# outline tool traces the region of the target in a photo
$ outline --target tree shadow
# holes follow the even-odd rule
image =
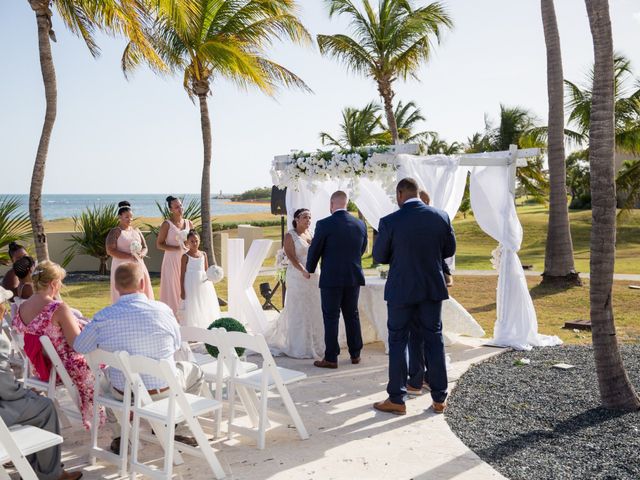
[[[581,288],[574,285],[561,284],[559,285],[551,285],[540,283],[530,289],[530,293],[533,300],[550,296],[556,295],[570,290],[574,288]]]
[[[597,407],[585,411],[557,424],[552,430],[536,430],[524,433],[506,440],[500,443],[475,451],[481,458],[489,463],[494,463],[505,457],[509,457],[516,454],[523,449],[535,447],[538,443],[550,440],[557,440],[566,438],[565,441],[569,441],[569,437],[581,430],[595,426],[628,414],[633,414],[637,412],[630,412],[607,410],[601,407]]]
[[[488,304],[476,307],[469,308],[467,311],[471,314],[478,313],[484,313],[494,311],[498,308],[496,302],[493,302]]]

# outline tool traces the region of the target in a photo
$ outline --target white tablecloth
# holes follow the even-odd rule
[[[386,351],[388,351],[387,306],[384,297],[384,288],[387,280],[377,277],[365,277],[366,286],[360,288],[359,309],[363,339],[364,343],[370,343],[379,340],[384,342]],[[474,337],[482,337],[486,334],[483,329],[467,311],[455,299],[451,298],[443,302],[442,319],[445,344],[449,345],[455,342],[457,334]]]

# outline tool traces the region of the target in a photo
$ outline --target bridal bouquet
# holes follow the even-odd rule
[[[212,265],[207,269],[206,274],[207,279],[214,283],[214,284],[220,282],[224,277],[224,270],[220,267],[216,265]]]
[[[143,249],[141,242],[135,240],[131,242],[130,247],[130,253],[135,257],[140,257]]]
[[[188,232],[188,230],[184,229],[186,230],[180,230],[176,235],[176,240],[180,245],[184,244],[187,240]]]
[[[283,284],[286,283],[286,270],[289,264],[288,258],[283,248],[282,248],[277,251],[275,258],[276,268],[276,272],[275,276],[277,280],[282,282]]]

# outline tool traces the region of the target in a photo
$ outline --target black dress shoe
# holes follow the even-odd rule
[[[314,362],[314,366],[321,368],[337,369],[338,367],[338,363],[336,362],[331,362],[324,359],[322,360],[318,360]]]
[[[112,441],[110,445],[110,449],[113,454],[119,455],[120,453],[120,449],[121,437],[117,437],[112,440]]]
[[[351,357],[351,363],[354,364],[359,364],[361,360],[360,356],[356,357]]]

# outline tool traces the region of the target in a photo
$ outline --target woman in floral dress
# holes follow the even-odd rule
[[[82,420],[85,428],[89,429],[93,415],[94,376],[83,356],[73,350],[73,343],[81,330],[81,324],[70,308],[62,300],[57,300],[66,272],[58,265],[48,260],[38,265],[32,275],[35,293],[19,307],[13,319],[13,327],[25,336],[25,352],[31,362],[38,377],[44,381],[48,381],[51,363],[40,344],[39,337],[45,335],[50,339],[78,391]],[[104,413],[101,411],[101,423],[104,423]]]

